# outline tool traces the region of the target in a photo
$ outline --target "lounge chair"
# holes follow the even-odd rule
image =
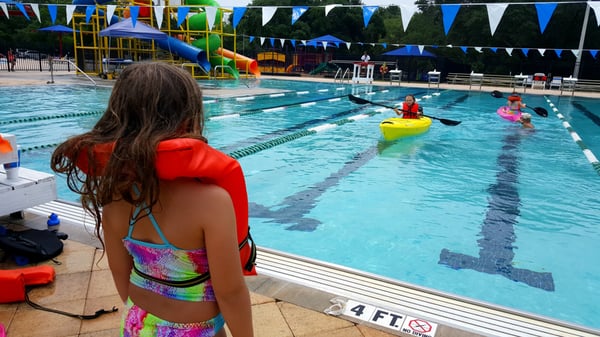
[[[554,76],[551,81],[549,85],[549,89],[555,88],[559,90],[562,88],[562,77],[560,76]]]

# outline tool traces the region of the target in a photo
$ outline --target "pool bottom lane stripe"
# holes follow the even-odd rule
[[[570,124],[559,111],[551,101],[551,100],[546,97],[546,101],[552,110],[555,112],[557,116],[562,122],[563,127],[569,132],[571,137],[575,142],[582,150],[586,158],[592,165],[595,171],[600,175],[600,163],[596,156],[593,153],[585,144]],[[579,108],[581,111],[581,107],[576,107]]]
[[[555,287],[551,272],[540,272],[513,267],[513,261],[516,236],[514,227],[518,222],[520,199],[517,186],[518,180],[518,158],[517,153],[521,138],[520,133],[511,133],[505,137],[502,150],[497,160],[500,169],[496,176],[496,182],[489,189],[490,195],[486,216],[480,231],[481,238],[477,241],[480,248],[478,257],[452,252],[448,249],[442,249],[438,263],[446,265],[454,269],[469,269],[487,273],[501,275],[511,280],[524,283],[530,286],[548,291],[554,291]]]

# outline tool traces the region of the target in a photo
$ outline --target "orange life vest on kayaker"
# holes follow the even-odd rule
[[[418,113],[419,106],[416,102],[410,106],[408,104],[404,103],[403,102],[402,109],[403,113],[402,117],[405,119],[415,119],[419,118]]]
[[[225,189],[231,197],[235,209],[237,235],[240,252],[240,258],[243,269],[244,275],[256,275],[255,265],[256,253],[256,248],[251,238],[248,223],[248,201],[245,180],[240,164],[234,159],[210,146],[202,140],[187,138],[177,138],[160,142],[157,148],[156,161],[156,167],[158,178],[166,180],[173,180],[177,178],[197,178],[204,182],[217,185]],[[109,159],[114,147],[113,143],[96,145],[94,153],[96,164],[96,172],[101,175]],[[86,151],[82,151],[76,165],[85,173],[89,172]]]

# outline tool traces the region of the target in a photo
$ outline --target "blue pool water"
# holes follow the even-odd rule
[[[289,91],[282,95],[265,95],[225,98],[205,97],[207,114],[206,133],[212,145],[239,158],[247,177],[253,238],[261,246],[338,264],[414,284],[589,327],[600,329],[600,265],[592,261],[600,255],[600,230],[598,220],[600,177],[546,101],[547,97],[595,155],[600,156],[600,101],[589,98],[523,95],[528,106],[548,109],[548,119],[534,115],[535,132],[528,131],[499,118],[494,111],[506,101],[492,97],[489,92],[432,90],[416,88],[263,80],[226,84],[230,88],[275,88]],[[91,127],[108,101],[110,89],[47,86],[27,88],[0,87],[0,131],[16,134],[23,149],[22,166],[48,172],[48,159],[55,143]],[[354,94],[372,101],[390,105],[400,101],[407,93],[415,93],[427,115],[462,121],[459,126],[446,126],[435,120],[427,134],[392,142],[383,142],[377,125],[383,118],[392,116],[390,109],[352,103],[343,95]],[[59,194],[63,200],[77,201],[60,179]]]

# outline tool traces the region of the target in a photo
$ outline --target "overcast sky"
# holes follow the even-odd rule
[[[397,5],[403,3],[410,4],[414,4],[415,0],[363,0],[362,3],[366,5],[376,5],[385,7],[391,4],[395,4]],[[215,0],[219,5],[223,7],[243,7],[249,5],[251,1],[249,0]]]

